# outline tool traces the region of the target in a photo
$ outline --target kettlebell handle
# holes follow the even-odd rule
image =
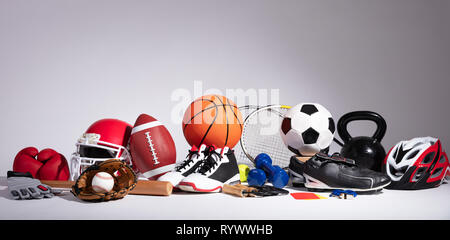
[[[349,142],[352,138],[349,133],[347,127],[350,122],[358,120],[367,120],[375,122],[377,126],[376,130],[372,137],[376,142],[380,142],[384,136],[386,132],[387,127],[386,122],[383,117],[379,114],[374,112],[368,111],[353,111],[355,112],[350,112],[344,115],[338,120],[337,127],[338,133],[340,137],[345,143]]]

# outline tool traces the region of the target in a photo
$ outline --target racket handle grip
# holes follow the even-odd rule
[[[254,188],[249,187],[244,185],[238,184],[234,185],[224,184],[222,188],[222,192],[228,194],[240,197],[244,197],[249,196],[248,192],[251,192]]]

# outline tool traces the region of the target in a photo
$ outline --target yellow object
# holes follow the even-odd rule
[[[326,197],[322,196],[318,194],[315,194],[321,199],[329,199]]]
[[[240,181],[243,182],[247,182],[247,178],[250,170],[249,166],[244,164],[240,164],[238,165],[240,176]]]

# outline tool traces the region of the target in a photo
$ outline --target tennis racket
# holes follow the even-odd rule
[[[296,155],[288,149],[283,142],[279,133],[281,124],[285,114],[291,107],[286,105],[270,105],[264,106],[246,105],[248,106],[238,107],[245,118],[244,120],[242,134],[239,143],[240,146],[235,148],[235,155],[239,164],[245,164],[250,166],[254,166],[256,156],[261,153],[266,153],[271,157],[273,165],[278,165],[282,168],[288,167],[291,156]]]

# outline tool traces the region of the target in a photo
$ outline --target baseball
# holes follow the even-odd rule
[[[105,172],[99,172],[93,177],[92,182],[92,187],[95,192],[101,193],[105,193],[111,191],[114,185],[114,179],[109,173]]]

